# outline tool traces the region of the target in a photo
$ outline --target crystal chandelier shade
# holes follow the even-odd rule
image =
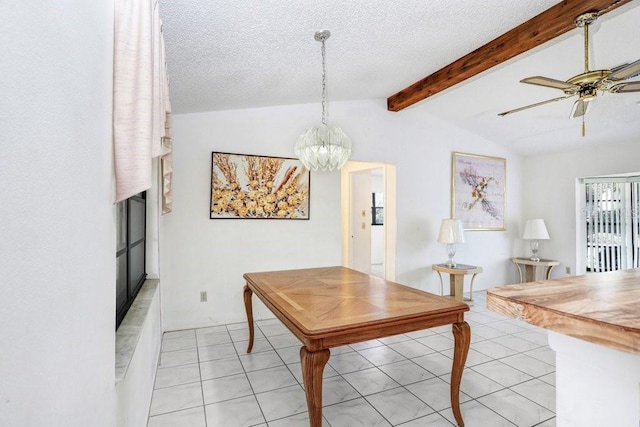
[[[295,152],[306,168],[312,171],[318,171],[329,172],[342,167],[350,155],[351,149],[351,142],[347,135],[338,127],[331,127],[324,123],[320,125],[311,127],[304,132],[299,138],[295,147]]]
[[[322,123],[318,126],[313,126],[309,128],[298,138],[294,149],[296,155],[307,169],[314,171],[329,172],[341,168],[350,156],[352,143],[348,136],[338,127],[329,126],[327,122],[327,99],[326,54],[325,41],[330,35],[329,30],[326,30],[315,33],[315,40],[322,42],[322,64],[323,68],[322,83]]]

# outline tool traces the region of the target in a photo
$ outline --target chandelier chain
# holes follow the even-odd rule
[[[326,102],[327,95],[326,60],[326,46],[325,48],[326,37],[322,37],[321,43],[322,63],[323,74],[322,75],[322,123],[326,125],[327,123],[327,111]]]
[[[329,30],[323,30],[315,33],[314,39],[321,42],[322,66],[322,125],[309,127],[298,139],[294,148],[296,154],[304,166],[311,171],[319,171],[328,172],[341,168],[350,156],[352,143],[348,136],[338,127],[329,127],[328,122],[328,99],[326,52],[326,40],[331,34]]]

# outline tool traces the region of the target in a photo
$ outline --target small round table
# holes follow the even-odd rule
[[[472,276],[470,285],[470,289],[468,301],[473,301],[473,284],[476,276],[483,271],[481,267],[470,265],[460,264],[456,264],[456,266],[450,266],[446,264],[433,264],[432,269],[438,273],[440,280],[440,292],[443,296],[443,281],[441,273],[448,273],[450,276],[450,295],[452,295],[455,300],[462,301],[465,299],[463,294],[464,280],[464,276],[471,274]]]

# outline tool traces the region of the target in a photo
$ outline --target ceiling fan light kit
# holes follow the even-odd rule
[[[621,93],[640,92],[640,81],[623,82],[623,80],[638,76],[640,72],[640,59],[628,64],[624,64],[611,69],[599,70],[589,70],[589,26],[594,23],[598,16],[598,11],[591,11],[578,16],[575,21],[576,27],[583,28],[584,36],[584,72],[563,81],[541,76],[529,77],[521,80],[522,83],[530,84],[562,90],[566,96],[558,97],[521,107],[497,114],[503,116],[572,97],[577,95],[578,99],[574,103],[570,116],[571,118],[582,117],[582,135],[585,136],[584,116],[590,111],[591,101],[597,97],[598,92]]]

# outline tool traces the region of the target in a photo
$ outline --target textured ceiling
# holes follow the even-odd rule
[[[329,96],[330,101],[385,98],[450,63],[555,4],[556,0],[538,0],[534,2],[449,0],[290,1],[278,0],[160,0],[163,21],[174,113],[182,113],[318,102],[320,98],[321,59],[320,44],[312,38],[316,30],[329,29],[332,33],[327,45]],[[563,101],[504,117],[496,117],[499,112],[562,95],[560,91],[518,83],[522,77],[541,75],[564,80],[582,71],[582,32],[577,29],[553,41],[411,107],[437,116],[488,139],[507,145],[526,155],[569,148],[575,145],[614,140],[640,139],[640,93],[607,95],[598,98],[587,116],[587,138],[580,138],[579,119],[568,120],[572,100]],[[640,58],[639,1],[634,1],[600,18],[592,28],[592,68],[608,68]]]

